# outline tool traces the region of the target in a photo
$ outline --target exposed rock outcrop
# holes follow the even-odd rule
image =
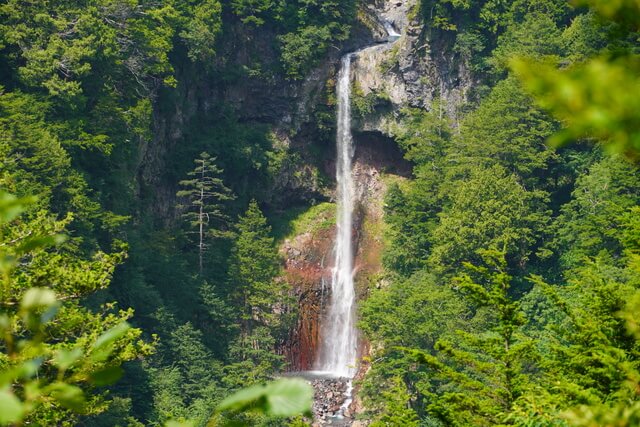
[[[443,112],[456,122],[458,107],[466,101],[469,89],[474,85],[474,78],[465,61],[453,51],[453,42],[448,35],[434,29],[424,23],[419,8],[418,0],[392,1],[379,0],[370,6],[376,8],[379,14],[401,33],[400,39],[391,46],[382,46],[376,51],[371,50],[359,55],[354,64],[355,84],[361,96],[370,95],[376,99],[372,110],[362,115],[356,123],[357,128],[362,131],[377,131],[388,135],[395,115],[404,107],[431,109],[434,98],[443,99]]]
[[[177,58],[176,72],[178,83],[177,88],[164,88],[159,92],[153,116],[153,138],[138,145],[138,158],[135,166],[139,198],[150,200],[149,210],[168,226],[176,219],[175,198],[177,179],[170,173],[178,153],[200,136],[192,133],[204,122],[214,123],[225,119],[226,111],[220,112],[220,106],[228,108],[239,123],[260,125],[272,132],[274,143],[293,153],[274,175],[273,182],[259,184],[264,188],[263,201],[277,207],[293,202],[300,203],[327,199],[318,174],[324,159],[317,153],[322,152],[331,155],[331,147],[317,147],[325,142],[320,135],[316,114],[319,109],[329,110],[331,106],[327,99],[340,58],[344,53],[371,42],[373,35],[362,22],[355,22],[351,31],[351,38],[339,46],[332,46],[316,67],[301,80],[290,80],[282,73],[276,32],[267,26],[255,27],[243,24],[238,20],[235,24],[230,21],[217,45],[216,63],[209,69],[193,63],[187,58]]]
[[[320,321],[331,280],[331,253],[335,231],[334,225],[330,227],[314,231],[307,231],[290,239],[285,240],[281,248],[281,252],[285,258],[285,280],[290,284],[293,293],[298,302],[298,317],[297,324],[291,332],[288,340],[283,349],[291,371],[304,371],[313,369],[319,347],[320,333]],[[315,220],[325,221],[324,217]]]
[[[298,321],[282,351],[286,356],[291,371],[313,370],[321,337],[321,325],[330,291],[335,231],[335,205],[326,204],[301,214],[297,221],[301,226],[282,242],[280,251],[285,261],[284,278],[291,286],[299,307]],[[409,163],[404,160],[400,151],[391,140],[377,133],[355,134],[354,176],[357,198],[354,220],[355,281],[358,298],[364,298],[381,270],[383,206],[383,198],[386,191],[384,176],[409,176],[411,168]],[[367,354],[366,343],[362,342],[359,354]]]

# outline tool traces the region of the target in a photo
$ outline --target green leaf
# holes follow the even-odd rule
[[[282,379],[274,382],[267,386],[267,400],[270,406],[267,413],[274,416],[287,417],[310,412],[313,398],[313,389],[306,381],[299,379]]]
[[[46,323],[50,321],[54,318],[57,313],[59,308],[61,304],[57,303],[45,310],[40,317],[40,321],[42,324]]]
[[[23,296],[21,306],[22,309],[28,311],[34,310],[39,308],[48,307],[55,305],[57,301],[55,293],[51,290],[46,288],[29,288]]]
[[[251,408],[270,416],[281,417],[288,417],[297,415],[310,413],[313,396],[313,389],[307,382],[301,379],[280,379],[265,385],[257,385],[239,391],[221,402],[217,409],[219,411],[232,410],[236,411]]]
[[[108,358],[113,350],[113,344],[119,339],[126,334],[130,327],[130,325],[126,322],[122,322],[107,331],[100,336],[93,345],[92,348],[91,359],[95,361],[102,361]]]
[[[257,404],[259,400],[264,399],[266,395],[266,385],[257,385],[242,389],[222,401],[217,408],[218,411],[235,410],[241,410],[246,408],[249,406]],[[259,405],[264,405],[264,402],[260,402]]]
[[[31,360],[26,361],[13,367],[0,370],[0,385],[4,385],[9,384],[18,379],[28,379],[34,377],[37,373],[44,360],[44,357],[38,357]]]
[[[11,271],[14,267],[16,262],[16,257],[12,255],[0,253],[0,273],[5,274],[3,273]]]
[[[11,326],[11,322],[9,318],[6,314],[2,313],[1,315],[0,313],[0,334],[4,334],[5,332],[10,330]]]
[[[44,356],[40,356],[23,363],[20,369],[21,374],[20,377],[23,378],[30,378],[36,375],[38,371],[44,362]]]
[[[84,393],[79,387],[61,382],[56,382],[47,387],[46,391],[61,405],[69,409],[76,411],[81,411],[85,402]]]
[[[20,199],[6,192],[0,191],[0,224],[13,220],[24,211],[25,206],[32,203],[36,200],[35,197],[21,198]]]
[[[124,372],[122,368],[118,366],[110,366],[95,372],[91,374],[91,381],[96,385],[100,386],[109,385],[115,383],[122,376]]]
[[[23,243],[16,249],[16,253],[20,254],[24,254],[32,251],[36,249],[43,248],[56,245],[63,243],[66,239],[65,235],[59,234],[54,235],[46,236],[39,236],[28,239]]]
[[[55,355],[52,361],[60,370],[65,370],[72,366],[82,355],[82,349],[77,347],[70,350],[64,349],[60,349]]]
[[[19,422],[22,418],[24,414],[24,409],[22,403],[11,391],[8,387],[7,387],[0,390],[0,424],[9,424]]]
[[[121,337],[130,329],[130,325],[126,322],[122,322],[107,331],[100,336],[93,345],[93,349],[99,349],[107,346],[111,344]]]
[[[54,317],[57,312],[59,305],[55,294],[52,290],[45,288],[30,288],[25,293],[22,299],[21,306],[22,316],[29,329],[33,330],[37,329],[40,325],[49,321]],[[42,314],[38,315],[39,310],[43,310]]]

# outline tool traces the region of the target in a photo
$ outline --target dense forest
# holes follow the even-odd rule
[[[333,232],[337,72],[342,55],[377,42],[373,11],[394,3],[408,7],[406,20],[416,36],[413,50],[390,47],[377,73],[403,73],[409,60],[431,64],[432,73],[414,77],[424,92],[400,106],[392,94],[365,90],[354,82],[352,106],[361,123],[384,122],[383,128],[355,133],[355,143],[382,140],[403,158],[379,167],[384,185],[381,224],[355,223],[354,235],[374,236],[377,246],[369,250],[363,237],[358,251],[375,251],[381,261],[375,272],[358,280],[358,325],[363,343],[356,378],[353,426],[640,426],[640,177],[640,4],[635,0],[361,0],[120,0],[44,1],[0,0],[0,425],[85,426],[311,426],[310,389],[298,380],[272,381],[292,367],[292,341],[307,315],[287,269],[285,243],[304,233],[315,236]],[[394,173],[399,164],[408,166],[408,173]],[[400,43],[410,30],[400,28]]]

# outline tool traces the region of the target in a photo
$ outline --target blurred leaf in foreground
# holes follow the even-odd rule
[[[610,151],[623,153],[637,159],[640,148],[640,72],[640,58],[636,54],[615,58],[603,56],[592,59],[586,63],[565,69],[558,69],[551,63],[534,63],[525,59],[512,60],[512,68],[521,79],[528,90],[535,95],[539,103],[563,121],[566,127],[549,139],[551,144],[557,146],[577,139],[590,138],[602,141]]]
[[[601,142],[609,152],[622,153],[637,161],[640,157],[640,96],[640,56],[638,52],[638,30],[640,26],[640,0],[573,0],[574,6],[588,6],[600,17],[603,27],[608,28],[610,43],[606,49],[586,61],[573,64],[557,64],[556,60],[549,58],[546,62],[527,58],[512,59],[510,65],[525,87],[541,105],[563,121],[564,128],[550,139],[551,144],[557,146],[574,140],[591,139]]]
[[[295,379],[280,379],[265,385],[257,385],[243,389],[225,399],[217,408],[218,411],[237,411],[252,410],[263,413],[268,416],[279,417],[289,417],[301,414],[310,415],[313,396],[313,389],[305,380]]]

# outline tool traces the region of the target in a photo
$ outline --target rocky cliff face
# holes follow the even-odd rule
[[[424,13],[418,10],[419,0],[391,1],[378,1],[368,7],[374,9],[400,33],[401,37],[392,45],[382,46],[376,51],[371,50],[358,56],[354,64],[354,78],[358,96],[365,97],[369,96],[374,108],[361,115],[356,125],[359,130],[379,132],[390,135],[390,125],[401,109],[407,107],[431,109],[434,98],[441,98],[444,102],[444,112],[456,122],[458,107],[467,101],[468,93],[475,81],[465,61],[453,52],[453,42],[443,33],[432,29],[423,19]]]
[[[307,229],[289,239],[285,240],[281,247],[281,253],[285,259],[285,280],[289,283],[298,302],[299,314],[297,323],[283,349],[291,371],[301,371],[312,370],[318,355],[319,345],[321,336],[320,323],[331,281],[332,246],[335,233],[333,209],[332,204],[332,211],[325,213],[314,220]],[[322,228],[316,227],[319,222],[327,221],[331,221],[331,226]]]
[[[271,129],[278,144],[298,154],[297,160],[285,163],[266,191],[273,206],[278,207],[293,201],[307,203],[328,198],[331,185],[324,187],[318,176],[318,172],[332,178],[333,171],[327,159],[333,157],[332,131],[319,127],[332,125],[330,120],[332,83],[341,57],[344,53],[386,40],[385,21],[402,35],[397,42],[360,55],[353,65],[355,92],[357,96],[368,97],[373,107],[356,117],[354,124],[357,130],[390,134],[390,127],[403,107],[412,107],[430,109],[435,98],[443,98],[447,115],[455,120],[457,108],[466,99],[469,88],[475,83],[465,63],[452,50],[453,41],[426,25],[418,8],[419,0],[372,0],[359,13],[360,21],[353,27],[351,39],[343,45],[329,50],[323,62],[301,81],[290,81],[278,72],[277,35],[265,27],[251,28],[238,23],[225,29],[217,57],[219,63],[210,70],[195,66],[185,59],[177,69],[179,84],[175,90],[167,90],[160,94],[154,117],[154,138],[139,147],[138,178],[140,192],[152,190],[154,198],[153,211],[168,224],[172,221],[176,178],[165,174],[175,155],[193,136],[188,134],[195,121],[216,121],[215,107],[223,104],[232,107],[239,122],[265,125]],[[318,114],[324,112],[328,123],[319,124]],[[223,66],[226,71],[223,75],[215,71]]]
[[[210,69],[204,69],[183,58],[176,69],[179,85],[174,89],[166,89],[159,94],[153,120],[153,139],[140,145],[137,168],[139,191],[150,190],[154,195],[153,212],[166,223],[171,223],[175,201],[175,177],[166,174],[175,157],[194,136],[189,134],[198,122],[215,122],[219,120],[219,107],[223,105],[231,110],[239,123],[262,125],[270,129],[276,144],[295,153],[274,176],[274,182],[265,188],[268,200],[275,208],[290,203],[327,199],[328,195],[318,177],[318,171],[334,176],[318,153],[331,153],[332,147],[327,147],[326,129],[320,129],[325,123],[319,123],[318,110],[328,111],[333,107],[329,99],[332,89],[331,83],[336,73],[340,58],[344,53],[371,42],[373,36],[367,27],[358,21],[351,30],[352,37],[342,45],[330,48],[323,61],[302,80],[288,80],[280,70],[277,34],[267,28],[246,26],[238,22],[224,30],[217,56],[217,63]]]

